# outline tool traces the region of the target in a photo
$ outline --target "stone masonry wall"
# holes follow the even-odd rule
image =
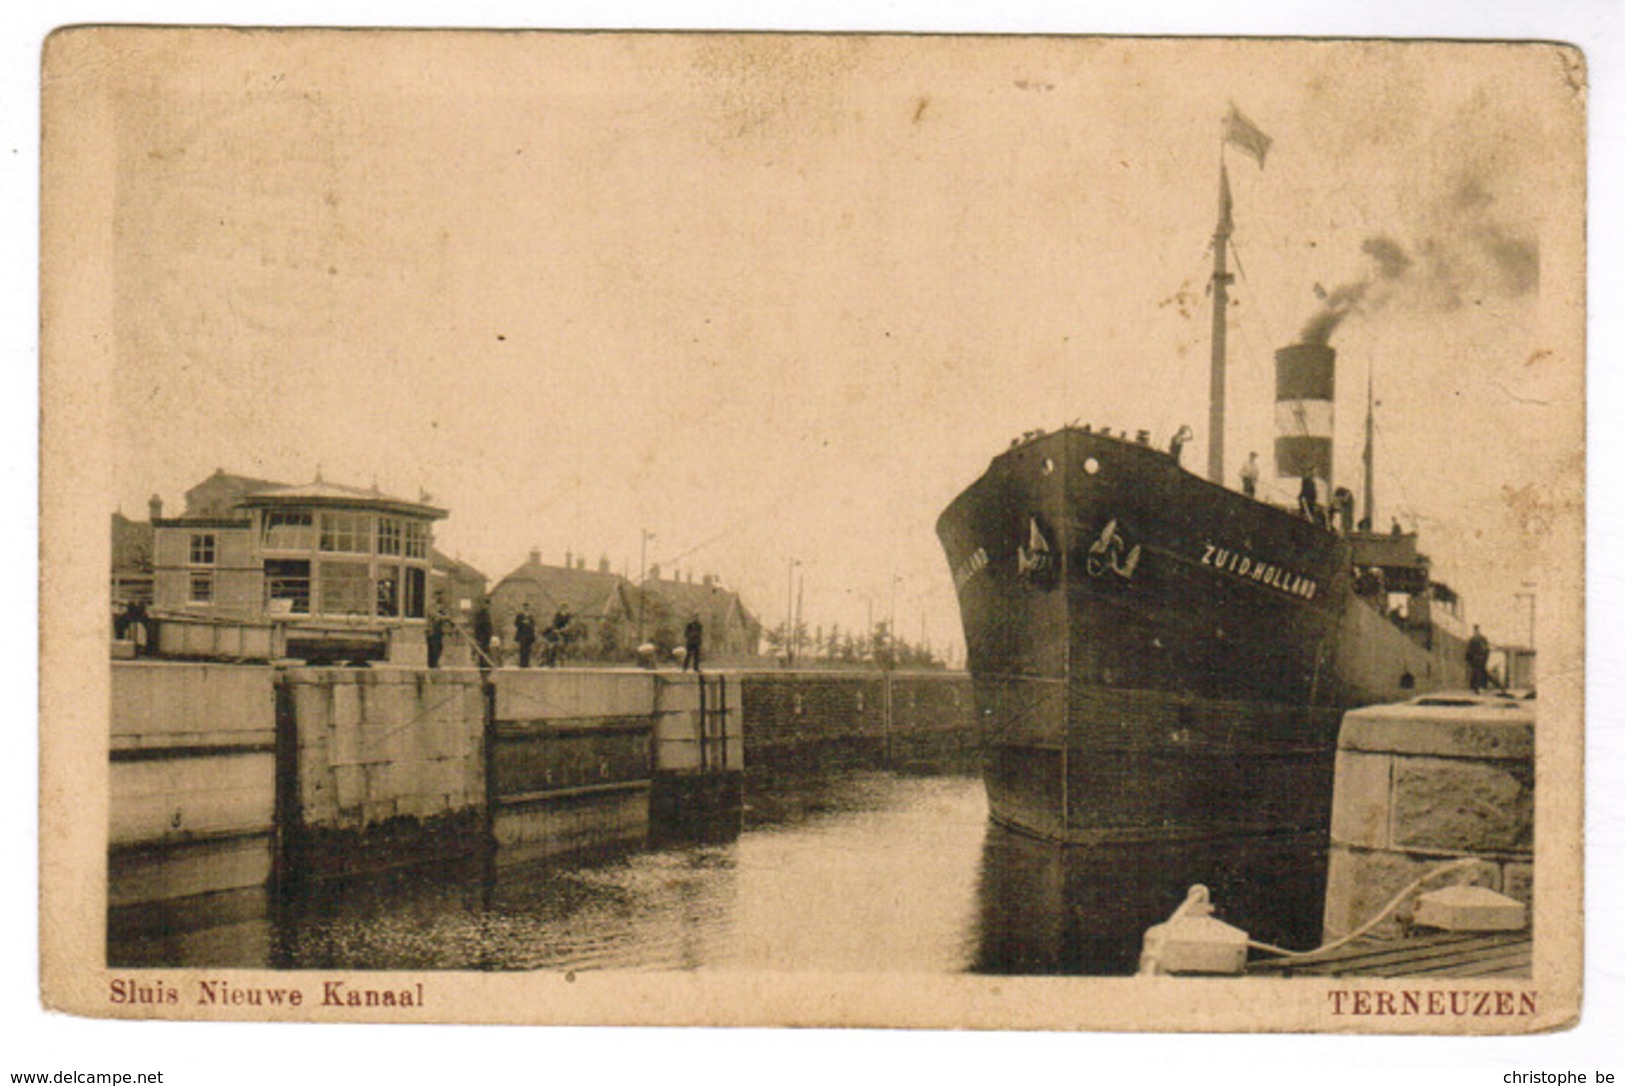
[[[1473,856],[1486,862],[1428,883],[1427,890],[1455,882],[1486,886],[1528,904],[1532,901],[1534,828],[1534,718],[1524,702],[1499,706],[1384,706],[1348,714],[1340,735],[1331,826],[1331,846],[1324,925],[1327,938],[1341,936],[1366,921],[1408,884],[1443,862]],[[1406,905],[1374,931],[1378,936],[1397,937],[1408,925],[1412,910]]]

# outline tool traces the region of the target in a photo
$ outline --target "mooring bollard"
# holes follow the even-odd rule
[[[1167,921],[1148,929],[1145,934],[1139,972],[1141,976],[1194,973],[1228,975],[1241,974],[1245,965],[1248,949],[1247,933],[1214,917],[1208,887],[1199,884],[1191,887],[1186,898]]]

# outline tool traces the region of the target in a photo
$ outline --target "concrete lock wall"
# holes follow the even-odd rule
[[[513,862],[642,840],[648,832],[656,692],[655,675],[637,670],[501,669],[491,672],[493,695],[490,764],[492,803],[492,830],[500,862]]]
[[[766,783],[779,776],[794,776],[855,769],[973,769],[980,755],[970,678],[957,672],[833,672],[808,669],[803,671],[745,672],[740,674],[747,767],[751,779]]]
[[[483,847],[486,801],[484,694],[476,671],[300,668],[281,672],[280,707],[297,751],[284,771],[294,776],[285,786],[296,799],[285,813],[286,857],[295,876],[321,877],[470,854]]]
[[[980,763],[980,745],[971,679],[963,673],[904,673],[893,674],[890,695],[891,717],[888,736],[888,767],[901,770],[976,770]]]
[[[708,673],[703,676],[665,673],[657,675],[655,689],[654,773],[649,802],[651,840],[721,840],[736,835],[742,825],[744,768],[747,760],[743,730],[742,683],[732,673]]]
[[[108,905],[116,907],[264,884],[271,873],[276,782],[273,674],[267,667],[116,661],[111,676],[109,875]]]
[[[655,769],[663,773],[693,773],[705,771],[741,771],[746,759],[742,720],[741,682],[733,675],[715,674],[705,676],[703,718],[701,685],[692,675],[656,674],[654,687]]]
[[[741,674],[744,736],[749,763],[747,772],[751,779],[767,783],[779,776],[795,776],[850,769],[881,769],[886,765],[886,730],[883,675],[871,672],[828,672],[808,671],[756,672]]]
[[[1339,937],[1365,922],[1415,879],[1449,860],[1472,856],[1486,861],[1428,883],[1427,890],[1454,883],[1482,885],[1528,904],[1533,897],[1534,715],[1530,703],[1509,701],[1499,706],[1407,704],[1361,709],[1346,716],[1338,743],[1324,930],[1328,938]],[[1413,908],[1406,905],[1373,931],[1379,937],[1397,937],[1407,929]]]
[[[697,676],[629,669],[495,670],[486,687],[476,669],[319,668],[138,661],[113,663],[111,902],[121,905],[264,885],[277,873],[289,883],[466,855],[497,845],[499,860],[519,860],[644,839],[654,817],[700,832],[710,818],[737,819],[743,771],[757,768],[762,787],[780,774],[932,766],[975,757],[974,717],[968,679],[947,674],[821,673],[706,673],[703,705]]]

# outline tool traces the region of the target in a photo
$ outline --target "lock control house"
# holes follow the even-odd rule
[[[444,509],[367,490],[325,482],[319,478],[308,485],[248,487],[219,501],[188,503],[188,513],[175,519],[153,519],[153,609],[160,618],[161,650],[167,654],[422,662],[424,620],[431,605],[432,523],[448,515]]]

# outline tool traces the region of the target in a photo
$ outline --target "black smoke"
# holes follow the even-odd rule
[[[1380,279],[1388,281],[1396,280],[1404,276],[1413,261],[1398,243],[1384,236],[1376,236],[1363,242],[1361,248],[1363,252],[1372,257],[1377,266],[1377,274]]]
[[[1483,175],[1464,175],[1434,204],[1416,241],[1408,248],[1387,234],[1368,237],[1360,247],[1370,263],[1364,276],[1329,291],[1317,290],[1323,304],[1301,329],[1300,342],[1325,346],[1343,321],[1354,314],[1372,316],[1397,299],[1429,311],[1446,312],[1486,298],[1512,298],[1535,292],[1539,283],[1539,246],[1530,228],[1503,215]]]
[[[1371,258],[1373,267],[1365,277],[1324,294],[1320,311],[1310,318],[1300,334],[1300,343],[1327,346],[1331,335],[1348,315],[1358,311],[1373,311],[1386,303],[1388,291],[1384,286],[1403,279],[1413,262],[1400,244],[1385,236],[1376,236],[1365,240],[1360,249]],[[1374,287],[1378,288],[1376,296],[1372,296]]]

